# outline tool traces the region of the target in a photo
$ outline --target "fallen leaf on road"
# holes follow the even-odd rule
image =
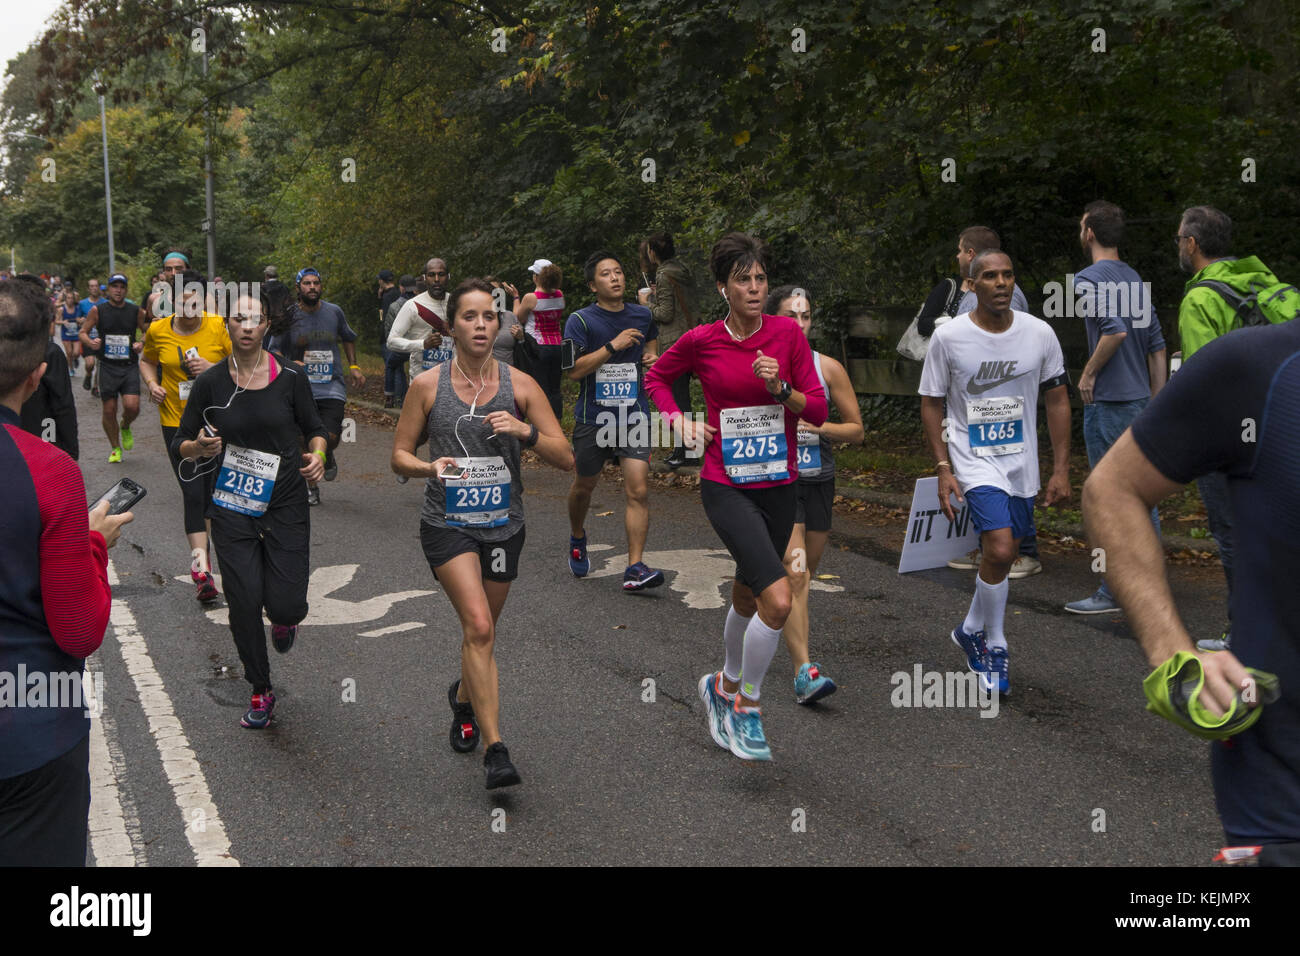
[[[834,580],[839,579],[838,575],[826,573],[818,574],[817,577],[820,580]]]
[[[612,511],[607,511],[595,513],[595,516],[599,517],[603,517],[612,515],[614,511],[610,510]]]
[[[626,629],[626,625],[621,624],[619,625],[615,625],[614,624],[613,629]]]

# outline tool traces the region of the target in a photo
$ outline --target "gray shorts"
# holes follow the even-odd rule
[[[577,474],[582,477],[589,477],[600,473],[606,461],[612,461],[617,464],[621,459],[626,458],[649,462],[651,447],[649,441],[643,446],[620,446],[613,444],[604,447],[597,441],[603,429],[599,426],[576,422],[574,426],[573,443]]]

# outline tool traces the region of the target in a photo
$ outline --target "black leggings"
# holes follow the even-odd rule
[[[538,355],[534,363],[535,377],[548,399],[557,420],[562,419],[561,402],[561,383],[562,379],[561,356],[562,347],[558,345],[539,345],[537,349]]]
[[[162,431],[173,470],[181,490],[184,509],[185,533],[190,534],[207,532],[204,517],[208,477],[202,473],[190,480],[182,480],[182,472],[186,478],[195,476],[195,469],[205,469],[213,467],[210,461],[207,465],[193,461],[184,465],[182,470],[181,457],[172,450],[172,442],[178,428],[164,425]]]
[[[309,512],[305,493],[300,486],[293,502],[272,507],[259,519],[215,506],[212,517],[212,535],[220,556],[231,631],[253,693],[262,693],[271,688],[265,629],[262,618],[263,607],[272,624],[296,625],[306,617],[310,535]]]

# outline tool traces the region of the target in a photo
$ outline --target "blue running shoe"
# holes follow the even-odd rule
[[[985,686],[992,689],[995,678],[998,692],[1003,695],[1010,695],[1008,652],[1005,647],[995,647],[989,651],[988,660],[988,675]]]
[[[726,723],[726,714],[731,710],[732,704],[721,692],[718,686],[721,680],[721,672],[703,674],[698,683],[698,693],[705,706],[709,731],[715,743],[724,750],[731,750]]]
[[[590,563],[587,552],[587,540],[585,535],[581,538],[570,538],[570,548],[568,561],[571,572],[577,577],[584,577],[589,573]]]
[[[967,634],[959,624],[951,633],[951,637],[954,643],[958,645],[967,656],[969,669],[979,674],[986,674],[988,670],[987,660],[988,650],[982,630],[973,635]]]
[[[832,680],[821,673],[820,663],[805,663],[800,669],[794,681],[795,690],[797,703],[807,705],[830,695],[838,689],[836,684]]]
[[[741,759],[767,761],[772,759],[771,752],[765,737],[761,717],[761,712],[758,708],[732,709],[726,712],[726,728],[729,738],[731,752]]]
[[[644,562],[638,562],[626,568],[623,581],[623,590],[628,591],[637,591],[654,588],[663,585],[665,578],[661,571],[649,568]]]
[[[264,694],[252,694],[250,707],[240,722],[242,727],[253,729],[263,729],[271,723],[275,704],[275,695],[268,689]]]

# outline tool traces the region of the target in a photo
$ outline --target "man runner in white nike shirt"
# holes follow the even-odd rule
[[[978,304],[975,309],[937,327],[929,345],[921,377],[922,417],[928,443],[937,461],[939,504],[950,521],[956,518],[949,494],[969,504],[971,517],[980,535],[982,555],[974,596],[965,620],[950,635],[967,655],[970,668],[979,674],[986,687],[1010,693],[1007,641],[1003,629],[1010,568],[1018,553],[1020,540],[1032,529],[1034,499],[1040,488],[1037,440],[1037,403],[1042,390],[1055,464],[1046,490],[1046,505],[1070,499],[1068,470],[1070,423],[1068,391],[1062,351],[1053,329],[1041,319],[1010,308],[1015,276],[1010,257],[991,249],[974,257],[970,269]]]
[[[386,343],[389,352],[409,353],[409,380],[453,357],[454,343],[446,322],[447,285],[449,281],[449,272],[443,259],[435,257],[428,260],[425,272],[427,290],[406,301],[395,318]]]

